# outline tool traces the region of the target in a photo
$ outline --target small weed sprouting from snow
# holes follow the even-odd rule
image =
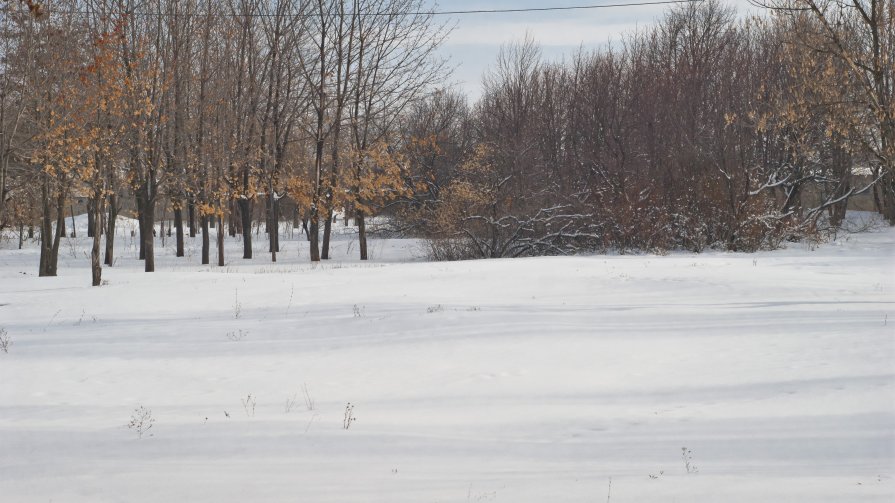
[[[289,311],[291,307],[294,295],[294,282],[291,286],[289,299],[285,313],[286,316],[288,316]]]
[[[364,316],[364,306],[358,306],[356,303],[353,307],[353,317],[358,318],[360,318]]]
[[[238,289],[236,289],[235,292],[235,298],[233,308],[234,319],[239,319],[241,315],[241,304],[238,299]]]
[[[254,417],[255,413],[256,402],[256,398],[250,393],[246,398],[241,400],[243,407],[247,417]]]
[[[67,243],[69,248],[69,252],[72,258],[76,259],[79,257],[77,252],[79,243],[77,238],[68,238]]]
[[[682,447],[682,459],[684,463],[687,474],[693,474],[698,473],[698,468],[693,462],[692,451],[686,447]]]
[[[8,353],[8,349],[11,343],[10,337],[7,332],[4,328],[0,327],[0,350],[4,353]]]
[[[60,313],[61,313],[62,309],[60,309],[55,312],[46,325],[42,331],[46,332],[48,328],[53,322]]]
[[[310,394],[309,389],[305,382],[301,387],[303,395],[305,404],[308,411],[312,411],[315,410],[315,401]]]
[[[427,309],[427,313],[431,314],[434,313],[441,312],[444,310],[443,306],[439,304],[440,305],[429,306]]]
[[[654,480],[659,479],[663,474],[664,476],[664,470],[660,470],[657,475],[652,473],[648,474],[650,479]]]
[[[297,401],[297,393],[293,393],[292,397],[287,397],[287,398],[285,402],[284,413],[288,414],[289,413],[290,413]]]
[[[308,389],[307,384],[303,384],[301,388],[303,395],[304,402],[308,411],[313,411],[315,408],[315,401],[311,396]],[[297,402],[297,393],[293,393],[292,397],[287,397],[284,410],[287,414],[291,412]]]
[[[343,420],[343,429],[348,430],[352,423],[356,421],[356,419],[353,414],[354,404],[353,406],[349,401],[346,405]]]
[[[243,340],[250,332],[239,329],[241,330],[227,332],[226,337],[230,340],[236,342]]]
[[[131,420],[128,424],[128,428],[135,431],[138,435],[138,438],[142,438],[144,434],[148,433],[153,426],[155,420],[152,416],[152,412],[141,405],[136,409],[134,411],[131,417]],[[152,436],[151,432],[148,436]]]

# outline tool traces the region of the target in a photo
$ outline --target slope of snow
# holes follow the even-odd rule
[[[157,273],[145,274],[130,235],[121,234],[117,266],[103,270],[106,287],[89,288],[88,238],[63,239],[59,278],[36,278],[37,248],[0,250],[0,323],[12,344],[0,356],[0,502],[389,502],[673,502],[819,502],[894,501],[895,479],[895,232],[887,228],[848,236],[819,247],[796,243],[787,250],[755,254],[563,257],[446,263],[424,263],[421,243],[410,240],[373,240],[371,263],[359,264],[355,241],[336,240],[332,261],[312,267],[302,236],[284,237],[278,264],[269,263],[263,233],[255,243],[256,259],[242,261],[240,241],[227,239],[227,267],[199,266],[200,238],[187,241],[187,258],[174,258],[173,240],[158,241]],[[140,405],[152,411],[153,427],[141,437],[127,425]],[[343,428],[348,401],[357,420]],[[691,473],[687,473],[682,447],[690,450]]]

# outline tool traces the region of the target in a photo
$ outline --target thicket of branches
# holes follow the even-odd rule
[[[432,186],[415,200],[404,221],[432,238],[432,255],[441,258],[488,257],[570,253],[581,250],[701,250],[707,247],[748,251],[778,246],[783,240],[799,240],[818,231],[818,226],[839,226],[851,196],[872,190],[877,210],[895,224],[893,85],[895,34],[892,1],[816,2],[810,0],[776,4],[768,17],[738,21],[733,11],[712,0],[672,9],[656,27],[633,34],[616,46],[593,52],[581,52],[562,63],[544,63],[531,39],[505,47],[486,81],[484,97],[469,110],[458,97],[437,97],[417,109],[406,136],[437,138],[429,156],[413,156],[420,177],[429,176]]]
[[[243,235],[243,258],[252,258],[252,228],[262,222],[270,230],[286,217],[306,227],[312,261],[328,258],[334,213],[349,215],[359,230],[361,259],[367,259],[366,220],[384,214],[400,231],[428,238],[435,259],[575,253],[579,251],[701,249],[757,250],[811,235],[822,225],[839,225],[850,197],[870,191],[878,211],[895,224],[895,101],[893,95],[895,8],[889,0],[769,0],[766,17],[743,20],[714,0],[672,8],[657,26],[634,33],[610,48],[580,52],[561,63],[544,62],[531,39],[505,47],[485,79],[483,96],[474,104],[444,85],[447,67],[434,53],[448,32],[421,0],[57,0],[43,3],[6,1],[0,10],[0,228],[38,229],[41,243],[40,275],[56,275],[59,245],[73,198],[88,201],[94,284],[101,283],[101,262],[113,266],[116,215],[131,204],[140,222],[140,256],[148,272],[154,269],[153,235],[158,214],[172,212],[177,254],[183,256],[185,234],[202,236],[202,263],[210,263],[215,233],[218,265],[224,263],[224,233]],[[279,232],[268,232],[269,252],[276,261]]]

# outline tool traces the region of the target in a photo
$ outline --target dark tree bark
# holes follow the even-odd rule
[[[144,272],[154,272],[154,223],[155,195],[150,192],[154,189],[153,177],[149,179],[151,180],[146,182],[136,190],[136,198],[139,214],[140,239],[141,247],[141,259],[144,260]]]
[[[237,221],[232,217],[237,210],[233,201],[228,203],[228,214],[227,223],[228,233],[230,237],[235,237],[239,231],[238,232],[237,225]]]
[[[218,215],[217,220],[218,227],[217,238],[218,260],[218,266],[224,266],[224,243],[223,224],[222,217]]]
[[[94,232],[91,253],[92,286],[100,286],[102,281],[102,269],[100,257],[100,243],[101,237],[99,232]],[[100,229],[102,226],[102,193],[92,198],[92,202],[91,206],[93,211],[88,214],[88,219],[93,222],[94,229]]]
[[[243,249],[243,259],[252,259],[252,217],[251,213],[252,209],[251,201],[247,198],[239,199],[239,208],[242,227]]]
[[[56,228],[58,237],[66,237],[66,225],[64,215],[64,202],[62,208],[62,213],[58,219],[59,224]]]
[[[202,233],[202,239],[201,262],[204,266],[210,263],[210,249],[209,222],[210,219],[212,224],[214,222],[207,216],[202,215],[200,218]]]
[[[56,247],[52,241],[58,240],[58,233],[53,233],[50,215],[50,206],[49,183],[47,174],[42,174],[41,193],[41,199],[42,213],[40,235],[40,249],[39,276],[55,276],[55,271],[51,270],[51,260],[52,250]]]
[[[114,250],[115,232],[117,216],[117,197],[114,193],[109,195],[109,202],[108,215],[106,223],[106,233],[104,264],[110,267],[114,265]]]
[[[145,203],[143,215],[143,240],[144,262],[144,272],[154,272],[154,209],[151,203]]]
[[[48,187],[45,185],[45,194],[48,196],[44,198],[44,216],[41,237],[42,243],[39,276],[56,276],[57,272],[59,247],[62,235],[58,232],[53,233],[50,219],[49,192]],[[65,196],[61,189],[58,193],[56,203],[56,224],[58,229],[64,227],[64,208]],[[52,242],[48,240],[52,234]],[[43,238],[47,235],[47,239]]]
[[[327,260],[330,259],[329,254],[331,232],[333,216],[331,207],[327,207],[326,212],[326,217],[324,222],[323,236],[321,250],[321,259]],[[333,199],[331,194],[324,199],[328,200]],[[330,205],[329,200],[325,204]]]
[[[188,203],[188,209],[189,231],[189,235],[191,238],[196,236],[196,225],[195,204],[195,200],[191,197]]]
[[[319,233],[319,222],[316,210],[312,209],[310,218],[310,222],[308,232],[310,247],[310,258],[312,262],[320,262]]]
[[[368,260],[368,253],[365,220],[365,216],[363,210],[359,209],[356,212],[356,218],[358,229],[360,256],[360,260]]]
[[[183,212],[181,206],[182,202],[179,201],[175,203],[174,216],[174,224],[176,236],[176,257],[184,257],[184,240],[183,217]]]
[[[96,205],[94,198],[89,198],[87,205],[88,222],[87,233],[87,238],[93,238],[96,232],[96,220],[92,216],[95,212],[94,208]]]
[[[268,222],[269,252],[274,253],[279,252],[279,202],[277,199],[275,194],[271,191],[269,198],[270,210],[269,208]]]

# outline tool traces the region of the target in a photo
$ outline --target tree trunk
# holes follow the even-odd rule
[[[20,222],[18,228],[19,226],[19,235],[18,248],[20,251],[23,247],[24,231],[24,224]]]
[[[356,220],[358,228],[359,237],[360,259],[363,260],[368,260],[368,253],[366,231],[364,210],[358,209],[356,212]]]
[[[70,204],[70,216],[72,224],[72,230],[71,235],[72,239],[77,237],[76,232],[76,226],[74,213],[73,204]]]
[[[114,249],[115,231],[117,216],[117,197],[114,193],[109,196],[109,203],[108,218],[106,222],[106,234],[104,264],[110,267],[113,266],[114,260]]]
[[[45,173],[40,177],[42,178],[41,189],[41,210],[42,208],[40,235],[40,250],[39,273],[40,277],[56,275],[51,273],[50,268],[50,256],[52,252],[52,244],[50,240],[54,238],[59,233],[53,233],[50,217],[50,208],[48,175]]]
[[[888,179],[881,180],[883,183],[883,201],[885,210],[884,212],[884,216],[891,225],[895,225],[895,173],[890,172],[886,178]]]
[[[238,201],[241,220],[243,243],[243,259],[252,259],[252,229],[251,200],[244,198]]]
[[[228,205],[228,233],[230,237],[235,237],[237,233],[237,229],[236,222],[233,218],[234,212],[235,214],[234,207],[235,203],[231,201]]]
[[[93,236],[93,241],[91,253],[92,286],[100,286],[102,281],[102,269],[100,259],[100,232],[94,232]],[[94,229],[100,229],[102,216],[102,194],[92,198],[92,213],[88,214],[88,220],[92,221]]]
[[[269,237],[270,241],[269,245],[272,261],[273,262],[277,262],[277,254],[279,250],[279,202],[276,198],[275,194],[272,192],[270,197],[271,205],[269,212],[269,218],[272,224],[269,229]]]
[[[175,203],[174,216],[174,224],[176,235],[176,257],[184,257],[184,241],[183,218],[183,212],[181,206],[182,203],[179,201]]]
[[[57,225],[56,230],[57,230],[56,234],[60,237],[66,237],[66,226],[64,216],[64,202],[61,210],[63,211],[62,215],[57,218]],[[58,203],[57,208],[58,210]]]
[[[268,220],[269,252],[274,253],[279,251],[279,225],[279,202],[276,198],[275,194],[271,193],[269,200],[270,206]]]
[[[217,220],[218,227],[217,234],[218,262],[218,266],[224,266],[224,245],[223,224],[222,217],[218,215]]]
[[[845,217],[849,200],[846,196],[845,198],[831,206],[829,215],[830,219],[830,225],[834,227],[840,227]],[[837,198],[842,197],[851,190],[850,186],[851,185],[841,180],[834,193],[834,197]]]
[[[871,192],[873,197],[874,205],[876,212],[882,215],[884,214],[884,208],[880,194],[880,188],[883,182],[879,181],[872,186]],[[880,174],[880,166],[873,169],[872,175],[874,179],[878,179]]]
[[[324,223],[323,240],[321,254],[321,258],[325,260],[330,259],[329,254],[331,230],[333,215],[332,208],[327,206],[326,213],[326,218]],[[330,195],[326,198],[331,201],[332,196]]]
[[[280,251],[279,242],[279,232],[280,210],[280,204],[279,200],[275,200],[273,209],[274,229],[274,251],[278,252]]]
[[[196,236],[196,223],[195,206],[195,202],[191,197],[188,203],[188,205],[189,234],[191,238]]]
[[[312,208],[310,218],[309,238],[310,244],[310,260],[313,262],[320,262],[319,233],[319,219],[316,208]]]
[[[154,272],[154,222],[155,196],[151,193],[154,189],[152,180],[143,183],[136,191],[135,198],[138,206],[141,250],[141,257],[144,261],[144,272]]]
[[[204,265],[208,265],[210,261],[210,248],[209,225],[209,220],[214,221],[205,215],[201,215],[199,219],[200,219],[202,238],[201,263]]]
[[[3,148],[0,154],[0,226],[2,228],[5,208],[6,188],[6,183],[8,168],[10,154],[9,149]]]
[[[87,238],[93,238],[96,232],[97,227],[96,224],[96,220],[91,217],[95,212],[94,207],[96,203],[94,198],[88,199],[87,208],[88,221],[87,234]]]
[[[154,205],[152,200],[148,198],[144,203],[143,222],[143,245],[145,265],[144,272],[154,272]]]
[[[272,220],[273,214],[272,208],[273,204],[274,195],[270,194],[267,197],[266,202],[263,206],[265,207],[265,232],[268,236],[269,244],[270,249],[270,242],[271,230],[273,226]]]
[[[65,231],[61,234],[57,232],[53,240],[52,249],[50,250],[48,274],[50,276],[56,276],[58,271],[58,256],[59,246]],[[57,196],[56,208],[57,222],[57,228],[64,228],[64,224],[65,220],[64,215],[64,209],[65,197],[64,193],[61,189]]]

